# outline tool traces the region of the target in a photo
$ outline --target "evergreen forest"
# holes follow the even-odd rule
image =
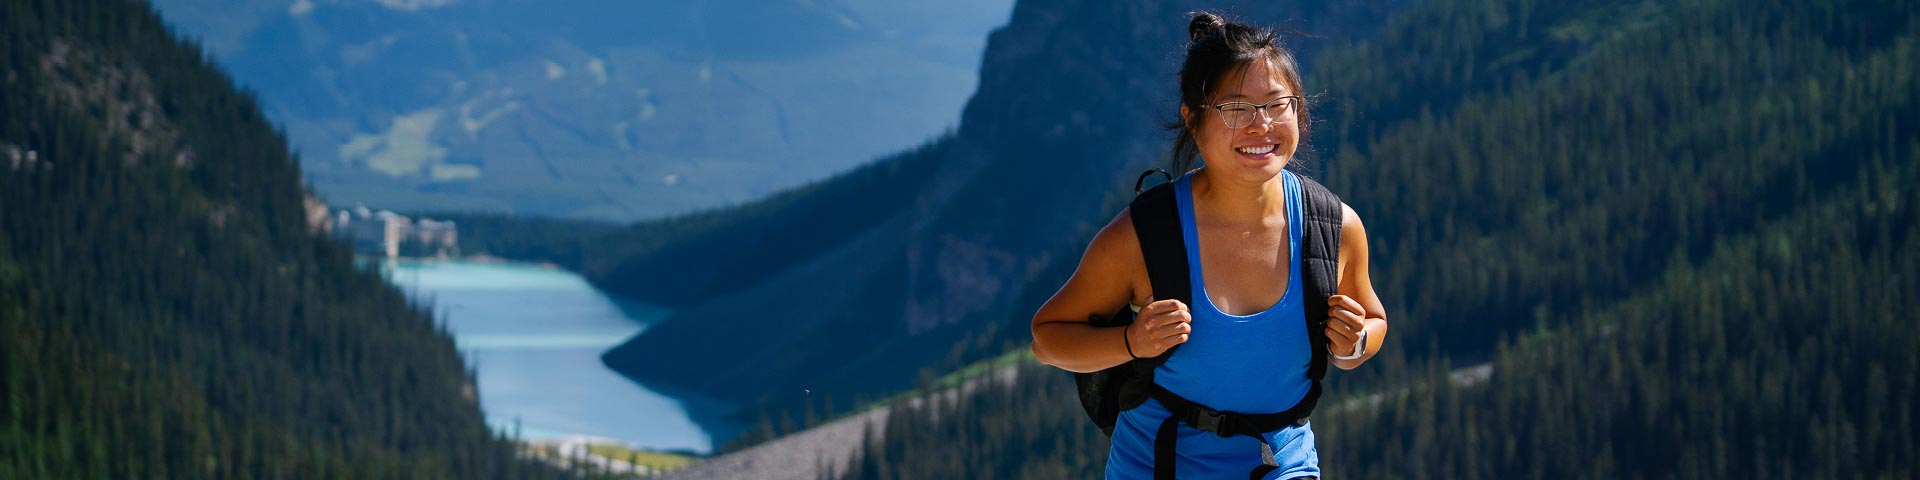
[[[602,476],[600,472],[530,459],[508,435],[488,428],[477,402],[472,373],[430,305],[414,304],[372,270],[355,267],[352,250],[324,231],[325,209],[310,193],[284,135],[265,120],[255,96],[238,90],[195,44],[174,38],[145,2],[128,0],[6,0],[0,3],[0,212],[0,479],[156,478],[574,478]]]
[[[1371,39],[1321,51],[1306,73],[1307,90],[1317,93],[1314,174],[1367,219],[1375,287],[1383,294],[1393,327],[1385,352],[1360,369],[1330,374],[1331,393],[1313,417],[1322,469],[1333,478],[1911,478],[1920,474],[1915,398],[1920,394],[1920,285],[1920,109],[1914,64],[1920,55],[1920,6],[1910,2],[1433,0],[1397,16]],[[844,478],[1090,478],[1101,473],[1108,443],[1080,411],[1068,373],[1029,365],[1015,381],[900,416],[869,434],[867,454]]]

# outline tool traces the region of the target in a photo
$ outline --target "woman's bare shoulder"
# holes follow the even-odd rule
[[[1343,216],[1341,234],[1343,247],[1355,246],[1363,248],[1366,244],[1366,233],[1364,225],[1359,215],[1349,204],[1341,202]]]
[[[1351,266],[1357,265],[1363,268],[1367,264],[1368,252],[1368,240],[1364,225],[1359,215],[1349,204],[1342,202],[1343,217],[1340,238],[1339,258],[1338,265],[1343,273]]]
[[[1097,262],[1109,267],[1130,267],[1143,268],[1141,249],[1129,211],[1123,208],[1114,218],[1097,233],[1088,247],[1082,262],[1083,270],[1091,262]]]
[[[1134,292],[1143,291],[1146,274],[1141,248],[1129,211],[1123,209],[1097,233],[1086,249],[1071,286],[1113,292],[1097,295],[1101,297],[1123,294],[1128,301],[1139,301]]]
[[[1084,252],[1079,264],[1067,281],[1036,313],[1035,323],[1084,321],[1090,315],[1106,315],[1131,302],[1139,305],[1148,290],[1144,264],[1130,214],[1122,211],[1096,233]]]

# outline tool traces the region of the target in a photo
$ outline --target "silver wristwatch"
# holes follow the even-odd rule
[[[1365,353],[1365,348],[1368,338],[1368,330],[1362,329],[1360,333],[1360,337],[1354,346],[1352,353],[1346,356],[1338,355],[1331,355],[1333,359],[1342,360],[1354,360],[1362,357]]]

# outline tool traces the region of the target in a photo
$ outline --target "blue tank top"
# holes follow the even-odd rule
[[[1265,311],[1243,316],[1225,314],[1211,303],[1204,281],[1194,217],[1190,175],[1176,179],[1175,192],[1190,267],[1192,331],[1188,340],[1155,373],[1155,383],[1181,396],[1217,410],[1256,414],[1279,412],[1294,406],[1312,387],[1307,375],[1312,353],[1306,329],[1299,250],[1304,220],[1298,179],[1290,172],[1282,171],[1288,221],[1289,276],[1282,299]],[[1176,468],[1182,478],[1246,477],[1248,471],[1262,463],[1262,441],[1269,446],[1281,468],[1266,477],[1280,479],[1320,475],[1310,425],[1300,425],[1265,434],[1261,440],[1245,436],[1221,437],[1180,425]],[[1153,462],[1153,440],[1158,426],[1170,413],[1151,398],[1141,406],[1121,413],[1114,432],[1107,468],[1107,478],[1151,478]]]

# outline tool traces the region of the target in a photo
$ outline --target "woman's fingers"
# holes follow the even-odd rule
[[[1155,344],[1162,349],[1170,348],[1183,343],[1189,334],[1176,334],[1160,338],[1155,340]]]
[[[1137,318],[1151,318],[1156,315],[1177,311],[1186,311],[1187,307],[1184,303],[1174,299],[1151,301],[1137,313]]]
[[[1342,295],[1336,295],[1329,298],[1328,324],[1330,328],[1337,327],[1356,334],[1366,327],[1365,322],[1364,310],[1354,301],[1349,297]]]
[[[1325,329],[1330,344],[1330,350],[1337,355],[1343,355],[1352,350],[1354,346],[1360,339],[1360,334],[1365,328],[1364,308],[1353,298],[1343,295],[1334,295],[1329,297],[1328,323]]]
[[[1180,334],[1170,337],[1164,338],[1157,342],[1162,350],[1169,349],[1175,346],[1185,343],[1189,338],[1189,334]]]
[[[1190,319],[1185,312],[1175,312],[1162,317],[1163,322],[1152,330],[1155,334],[1155,337],[1166,337],[1181,334],[1191,333],[1191,323]]]
[[[1153,352],[1147,356],[1155,356],[1172,347],[1186,342],[1191,331],[1191,315],[1185,304],[1177,300],[1152,301],[1138,313],[1143,329],[1152,345]]]
[[[1356,313],[1352,312],[1337,310],[1330,310],[1329,315],[1328,327],[1333,328],[1338,328],[1353,333],[1357,333],[1365,328],[1365,319]]]
[[[1331,310],[1343,309],[1355,312],[1364,312],[1364,307],[1355,299],[1349,296],[1336,294],[1328,297],[1328,304]]]
[[[1344,345],[1350,348],[1353,343],[1358,341],[1358,333],[1339,326],[1330,324],[1325,330],[1329,340],[1337,346]]]
[[[1191,332],[1191,318],[1190,313],[1183,311],[1172,311],[1159,316],[1153,319],[1157,324],[1150,331],[1154,339],[1157,348],[1163,350],[1186,342]]]
[[[1190,314],[1180,302],[1172,300],[1153,302],[1135,317],[1146,323],[1145,327],[1151,332],[1170,324],[1178,322],[1189,322],[1191,318]]]

